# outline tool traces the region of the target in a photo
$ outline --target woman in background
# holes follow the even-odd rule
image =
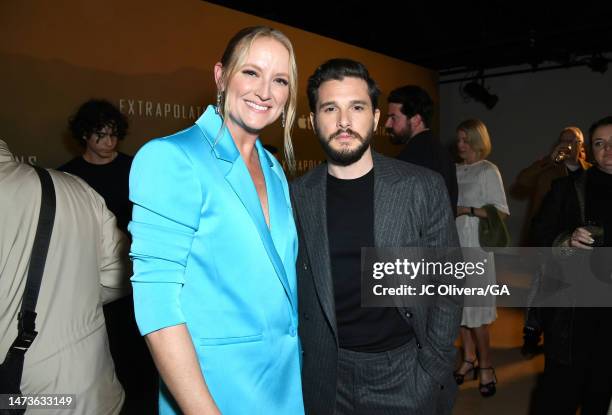
[[[582,415],[605,415],[612,396],[612,309],[608,307],[549,307],[540,309],[545,341],[545,368],[536,405],[536,414],[575,414],[580,406]],[[579,250],[592,250],[594,246],[600,247],[590,255],[592,259],[603,258],[603,264],[607,264],[607,272],[601,277],[610,285],[609,250],[600,248],[612,246],[612,115],[594,123],[589,132],[589,147],[596,166],[577,174],[558,179],[553,184],[532,224],[532,238],[537,246],[552,247],[570,247]],[[586,272],[579,278],[590,278],[597,277]],[[577,254],[570,249],[566,255]]]
[[[290,167],[293,163],[290,133],[296,110],[297,67],[291,43],[281,32],[267,27],[244,28],[231,39],[220,61],[213,67],[217,91],[217,106],[209,106],[194,126],[171,136],[150,141],[136,155],[130,175],[130,197],[134,204],[133,218],[129,228],[133,236],[132,255],[135,273],[132,279],[137,320],[162,378],[160,414],[303,414],[300,372],[295,265],[297,249],[297,239],[286,178],[278,161],[264,149],[259,139],[260,131],[280,119],[284,134],[285,154]]]
[[[458,154],[462,162],[456,165],[459,194],[456,223],[461,247],[480,248],[479,233],[479,221],[487,219],[489,214],[498,214],[502,221],[509,213],[502,180],[497,167],[485,159],[491,153],[491,143],[487,129],[482,121],[474,119],[462,122],[457,128],[457,146]],[[478,374],[480,378],[480,392],[483,397],[493,396],[496,391],[496,379],[490,356],[489,326],[497,317],[494,295],[487,298],[488,305],[464,307],[460,331],[463,348],[463,362],[454,374],[458,384],[462,384],[465,376],[471,373],[475,380]],[[496,280],[493,253],[480,253],[487,258],[486,273],[479,278],[478,286],[494,284]],[[466,280],[466,285],[473,281],[474,277]]]

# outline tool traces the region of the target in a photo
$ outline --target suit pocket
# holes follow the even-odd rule
[[[263,340],[263,334],[259,334],[242,336],[230,337],[221,337],[199,338],[199,346],[216,346],[236,344],[258,342]]]
[[[260,319],[256,313],[240,310],[217,309],[219,310],[203,310],[198,313],[201,317],[190,325],[190,330],[194,339],[194,342],[201,346],[218,346],[236,344],[257,342],[263,340],[264,329]]]

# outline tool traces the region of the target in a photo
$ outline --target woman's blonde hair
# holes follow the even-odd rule
[[[217,109],[224,118],[229,112],[229,104],[224,98],[224,92],[220,88],[225,88],[234,75],[237,73],[246,60],[251,47],[255,40],[262,37],[268,37],[276,40],[284,46],[289,51],[289,64],[290,70],[288,82],[289,82],[289,95],[284,109],[283,110],[285,122],[284,127],[284,150],[285,160],[291,172],[295,171],[295,160],[291,136],[291,131],[296,117],[297,107],[297,66],[294,51],[290,40],[281,32],[273,28],[261,26],[243,28],[230,40],[222,56],[221,61],[223,72],[221,86],[218,85],[218,95],[220,98],[220,108]]]
[[[485,159],[491,152],[491,143],[488,131],[484,123],[477,119],[468,119],[459,124],[456,131],[465,131],[467,138],[467,142],[470,146],[478,155],[478,159],[481,160]]]

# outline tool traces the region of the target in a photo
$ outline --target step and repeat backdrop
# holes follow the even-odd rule
[[[386,95],[394,88],[408,83],[422,85],[438,103],[437,73],[396,59],[271,21],[198,0],[169,1],[165,0],[107,0],[103,2],[91,0],[21,0],[0,2],[0,138],[7,142],[15,155],[23,161],[55,168],[80,152],[78,145],[69,135],[67,121],[81,103],[91,98],[104,98],[114,103],[128,116],[130,127],[128,136],[120,145],[120,151],[133,155],[147,140],[169,134],[192,125],[209,103],[214,103],[216,91],[213,76],[213,66],[219,60],[228,40],[244,26],[267,25],[281,30],[293,41],[299,68],[299,86],[298,111],[293,137],[299,175],[325,159],[310,125],[306,91],[306,80],[318,65],[330,58],[343,57],[359,60],[366,65],[382,90],[380,105],[382,116],[374,141],[375,150],[394,156],[400,149],[390,143],[383,127],[386,116]],[[263,131],[261,138],[264,143],[274,145],[282,152],[282,129],[279,122]]]

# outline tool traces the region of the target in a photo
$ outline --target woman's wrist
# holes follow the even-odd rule
[[[458,206],[457,215],[458,216],[466,215],[467,216],[476,216],[476,212],[474,207]]]

